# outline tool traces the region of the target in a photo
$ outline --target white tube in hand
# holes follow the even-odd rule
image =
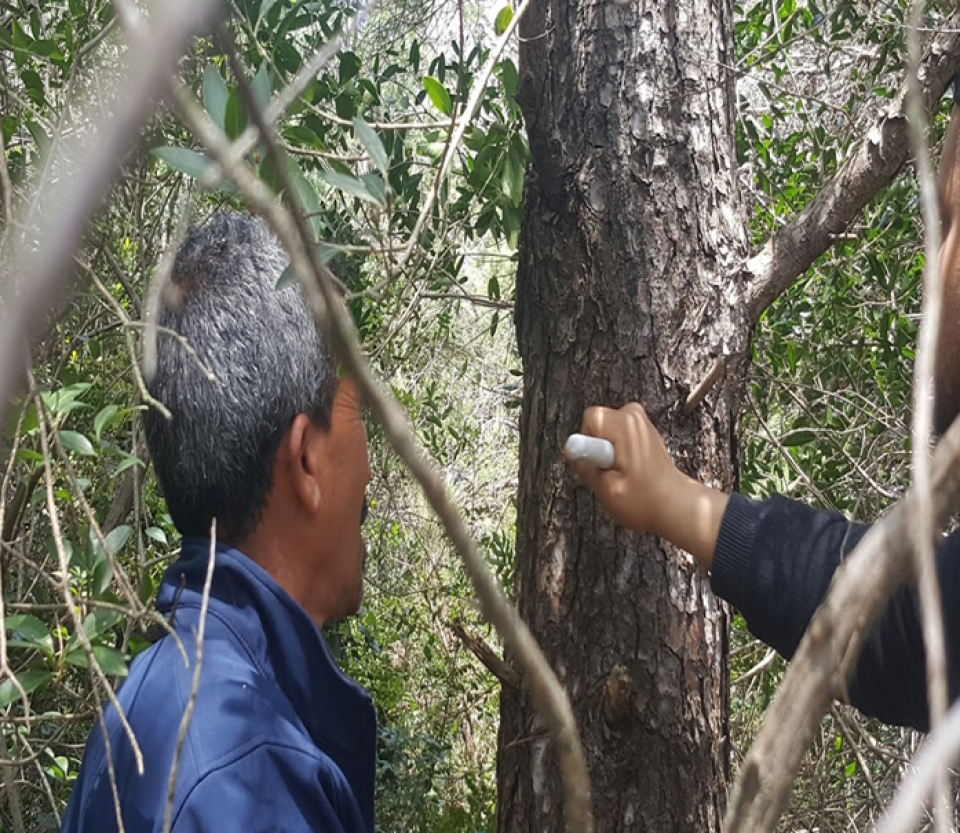
[[[600,438],[579,434],[573,434],[568,437],[565,448],[568,458],[572,460],[586,460],[599,468],[610,469],[615,466],[615,453],[614,446],[608,441]]]

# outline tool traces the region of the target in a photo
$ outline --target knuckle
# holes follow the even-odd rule
[[[598,428],[603,421],[606,409],[600,406],[591,406],[585,410],[582,421],[582,429],[590,431]]]

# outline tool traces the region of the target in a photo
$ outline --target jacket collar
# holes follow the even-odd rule
[[[316,744],[339,765],[353,788],[362,812],[372,830],[376,741],[376,718],[372,699],[362,687],[338,669],[318,628],[306,613],[268,573],[240,551],[217,542],[215,565],[208,610],[225,624],[263,674],[275,679]],[[169,617],[171,610],[176,631],[198,615],[210,551],[210,539],[184,538],[181,557],[165,571],[157,596],[158,612]]]

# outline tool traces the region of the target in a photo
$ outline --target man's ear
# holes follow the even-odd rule
[[[309,514],[316,514],[319,510],[322,498],[318,467],[318,446],[322,440],[321,432],[310,420],[308,416],[301,413],[295,417],[281,443],[281,452],[278,461],[286,470],[291,488],[302,508]]]

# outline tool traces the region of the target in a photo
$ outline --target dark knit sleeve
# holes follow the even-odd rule
[[[840,562],[853,550],[868,528],[833,513],[819,511],[779,496],[759,503],[733,494],[723,520],[713,563],[711,581],[714,591],[739,609],[752,633],[787,658],[792,657]],[[911,726],[926,730],[928,723],[923,645],[917,598],[914,587],[903,587],[896,593],[866,639],[850,684],[851,703],[864,713],[892,724]],[[941,543],[937,555],[947,646],[950,695],[952,701],[960,694],[960,551],[960,537],[955,533]]]

